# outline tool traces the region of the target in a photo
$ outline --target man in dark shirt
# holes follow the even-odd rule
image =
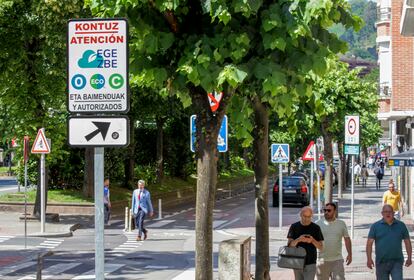
[[[312,280],[315,278],[316,270],[317,249],[321,250],[323,246],[323,236],[321,230],[319,226],[312,222],[313,212],[312,208],[307,206],[302,208],[300,214],[301,220],[291,225],[287,236],[288,240],[288,246],[293,247],[303,247],[306,251],[305,266],[303,270],[294,270],[295,280]]]

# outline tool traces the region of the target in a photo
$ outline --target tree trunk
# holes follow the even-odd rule
[[[161,182],[164,176],[164,172],[163,165],[164,164],[163,159],[163,128],[165,120],[165,118],[161,117],[156,117],[157,134],[156,145],[156,179],[157,183]]]
[[[219,109],[214,116],[211,112],[206,92],[202,89],[198,87],[191,87],[190,90],[193,104],[197,112],[196,125],[196,144],[195,144],[197,163],[197,184],[196,207],[196,231],[195,280],[213,280],[213,213],[217,180],[217,163],[218,159],[217,150],[217,139],[223,117],[225,112],[226,104],[231,94],[230,90],[222,99]]]
[[[260,280],[265,280],[270,279],[269,270],[270,272],[269,247],[269,228],[268,205],[268,194],[269,190],[268,185],[268,162],[269,158],[268,147],[269,121],[267,108],[261,103],[260,99],[256,96],[253,101],[254,115],[254,119],[255,123],[254,128],[254,143],[253,141],[254,153],[255,191],[255,202],[256,240],[256,264],[255,279]]]
[[[328,130],[329,125],[329,121],[325,119],[325,120],[322,121],[322,127],[321,125],[324,144],[324,150],[325,172],[325,184],[324,182],[325,190],[324,188],[325,203],[332,202],[333,179],[333,171],[332,173],[333,165],[333,154],[332,141],[332,137]]]
[[[124,170],[125,176],[124,181],[124,185],[126,188],[133,189],[135,188],[135,181],[134,183],[135,176],[134,172],[135,162],[135,149],[136,145],[135,134],[135,122],[133,118],[131,118],[130,121],[130,143],[128,147],[127,148],[127,154],[124,163]]]
[[[90,198],[94,197],[94,148],[85,148],[85,158],[84,177],[83,188],[82,188],[84,196]]]

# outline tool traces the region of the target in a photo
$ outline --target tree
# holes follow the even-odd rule
[[[349,70],[346,64],[334,60],[331,61],[328,73],[323,77],[315,79],[314,99],[307,103],[315,114],[315,121],[316,125],[321,131],[324,141],[325,173],[325,197],[327,202],[332,202],[332,168],[333,164],[332,142],[336,141],[341,144],[344,140],[344,119],[346,115],[356,114],[360,116],[360,127],[362,128],[361,139],[361,143],[370,144],[375,143],[380,131],[375,116],[378,108],[376,88],[375,84],[362,81],[358,76],[358,70]]]

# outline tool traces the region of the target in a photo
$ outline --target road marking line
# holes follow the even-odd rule
[[[104,274],[106,275],[111,273],[119,269],[124,266],[126,265],[122,264],[105,264]],[[82,275],[72,278],[72,280],[91,279],[95,279],[95,270],[93,269],[91,270],[86,272]]]
[[[37,263],[35,262],[27,262],[23,263],[16,265],[4,268],[5,269],[0,270],[0,276],[4,276],[12,272],[14,272],[31,266]]]
[[[213,228],[215,228],[221,225],[222,224],[227,223],[225,222],[229,222],[226,220],[217,220],[213,221]]]
[[[195,269],[193,268],[189,268],[191,269],[188,269],[171,280],[191,280],[195,279]]]
[[[49,267],[43,270],[42,275],[42,279],[45,279],[53,277],[58,275],[65,271],[69,270],[79,265],[81,265],[81,263],[61,263]],[[19,280],[23,280],[36,279],[36,275],[34,274],[17,279]]]
[[[155,222],[155,223],[148,226],[148,228],[158,228],[174,222],[177,220],[160,220],[162,221]]]
[[[218,230],[215,232],[217,232],[224,235],[232,236],[236,236],[238,235],[230,233],[223,231],[225,230]]]
[[[149,266],[145,266],[144,268],[151,269],[167,269],[171,267],[167,266],[163,266],[151,265],[147,265]]]
[[[221,229],[225,227],[226,226],[228,226],[238,221],[239,220],[241,219],[239,218],[235,218],[237,219],[233,219],[233,220],[226,223],[220,225],[213,229]]]

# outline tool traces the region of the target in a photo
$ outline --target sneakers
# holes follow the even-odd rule
[[[136,239],[136,241],[142,241],[141,237],[139,235]]]

